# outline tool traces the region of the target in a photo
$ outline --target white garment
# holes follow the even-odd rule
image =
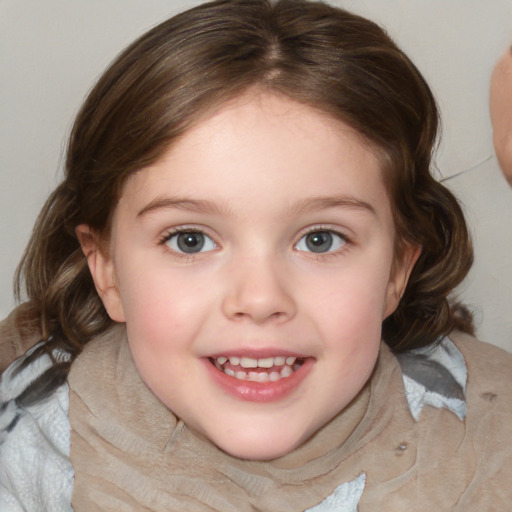
[[[343,484],[336,488],[334,492],[319,504],[305,511],[306,512],[358,512],[358,504],[364,489],[366,481],[366,475],[363,473],[350,482]]]
[[[32,405],[25,407],[19,405],[17,399],[30,384],[52,366],[52,361],[46,354],[34,360],[31,364],[19,371],[23,358],[18,359],[3,373],[0,382],[0,512],[72,512],[71,501],[73,482],[73,469],[69,458],[70,448],[70,428],[68,416],[69,402],[69,390],[66,382],[46,398]],[[55,351],[54,356],[61,361],[67,358],[66,354]],[[26,354],[30,354],[40,346],[37,345]]]

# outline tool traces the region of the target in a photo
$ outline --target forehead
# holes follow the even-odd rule
[[[314,196],[343,195],[360,197],[361,201],[375,203],[375,209],[388,209],[388,201],[377,151],[350,127],[312,108],[285,97],[273,94],[250,93],[231,101],[187,131],[155,164],[132,175],[127,181],[122,196],[125,204],[146,204],[159,196],[167,194],[208,199],[228,204],[239,200],[256,201],[263,208],[272,202],[284,205]]]

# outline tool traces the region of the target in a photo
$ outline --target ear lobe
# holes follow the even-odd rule
[[[97,234],[87,225],[83,224],[74,229],[79,241],[98,293],[110,318],[117,322],[125,322],[125,317],[120,294],[116,283],[114,263],[111,257],[102,248]]]
[[[397,308],[404,293],[411,273],[421,253],[422,249],[420,246],[407,245],[403,251],[402,257],[394,265],[393,271],[388,284],[385,308],[383,320],[393,313]]]

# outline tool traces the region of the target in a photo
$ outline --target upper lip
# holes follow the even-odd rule
[[[221,351],[204,357],[207,357],[215,359],[221,357],[245,357],[253,359],[262,359],[272,357],[294,357],[298,359],[303,359],[308,357],[312,357],[301,353],[289,350],[274,348],[276,349],[269,348],[264,349],[259,349],[255,350],[249,349],[234,349]]]

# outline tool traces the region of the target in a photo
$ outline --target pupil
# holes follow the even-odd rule
[[[332,235],[328,232],[314,232],[306,236],[306,244],[309,250],[316,253],[325,252],[331,248],[332,244]]]
[[[199,252],[203,248],[204,244],[204,235],[200,233],[189,232],[191,233],[182,233],[178,235],[178,239],[177,241],[179,249],[185,253],[192,253]]]

